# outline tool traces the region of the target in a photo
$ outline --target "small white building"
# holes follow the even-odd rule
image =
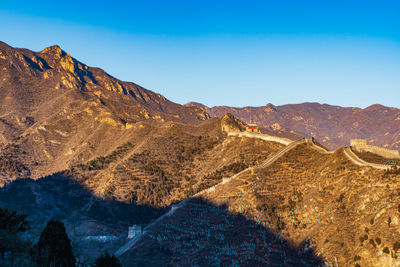
[[[126,238],[131,239],[134,237],[138,235],[141,235],[142,233],[142,227],[138,225],[134,225],[128,228],[128,237]]]

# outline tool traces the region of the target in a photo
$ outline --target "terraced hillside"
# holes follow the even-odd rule
[[[165,217],[159,224],[147,230],[146,234],[136,243],[134,247],[123,254],[120,258],[125,266],[258,266],[322,266],[323,261],[315,255],[311,249],[307,249],[307,243],[303,244],[303,248],[299,250],[291,244],[290,240],[285,240],[266,228],[242,214],[230,212],[226,206],[212,203],[200,198],[189,199],[189,201],[173,215]]]
[[[103,156],[83,164],[74,165],[64,173],[79,181],[101,197],[112,198],[127,202],[135,202],[158,206],[164,206],[179,201],[219,182],[222,178],[230,176],[250,166],[255,165],[273,154],[284,146],[278,143],[249,138],[228,137],[221,130],[218,135],[208,136],[210,127],[219,127],[218,123],[222,121],[215,121],[213,126],[209,124],[197,126],[186,126],[171,124],[155,129],[143,139],[126,143],[107,156]]]
[[[256,116],[260,122],[270,119],[261,132],[277,136],[245,133],[245,124],[229,113],[218,118],[210,118],[205,107],[194,105],[183,106],[170,102],[162,96],[132,83],[120,81],[97,68],[86,66],[55,45],[38,52],[13,48],[0,42],[0,208],[14,209],[27,215],[32,228],[24,236],[28,244],[34,244],[47,221],[53,218],[64,222],[75,253],[81,263],[90,264],[103,251],[116,252],[125,266],[277,266],[399,266],[400,232],[400,171],[393,160],[366,153],[354,154],[349,147],[330,152],[319,143],[303,138],[299,134],[320,136],[322,143],[330,146],[341,144],[353,134],[373,134],[384,145],[396,148],[398,144],[398,110],[375,106],[364,109],[342,109],[325,105],[307,104],[301,106],[267,107]],[[368,132],[377,125],[367,118],[365,124],[356,124],[369,115],[381,123],[395,120],[375,133]],[[130,241],[127,237],[128,225],[143,226],[144,232]],[[237,111],[244,119],[249,119],[252,109],[247,108]],[[339,130],[332,135],[324,122],[328,116],[328,126]],[[302,111],[301,116],[292,116],[298,107]],[[343,123],[339,120],[341,116],[351,117]],[[214,111],[235,110],[225,107]],[[21,259],[29,258],[28,249]]]
[[[77,164],[52,176],[35,180],[27,179],[19,179],[10,182],[0,190],[0,205],[27,214],[33,226],[28,238],[33,243],[49,217],[63,221],[72,240],[75,253],[81,260],[88,261],[106,250],[114,251],[125,242],[128,225],[136,224],[144,227],[173,208],[172,203],[182,200],[206,188],[221,182],[223,178],[231,176],[250,166],[256,165],[270,157],[283,147],[282,144],[251,138],[228,137],[222,130],[229,126],[231,130],[238,122],[229,122],[234,117],[228,116],[197,126],[184,125],[172,123],[163,127],[142,126],[137,129],[151,129],[141,138],[137,138],[116,148],[112,153],[102,156],[83,164]]]
[[[236,255],[243,265],[277,262],[290,265],[299,265],[301,261],[321,259],[325,263],[342,266],[395,266],[398,262],[398,252],[400,240],[399,212],[400,200],[399,174],[352,164],[340,149],[331,154],[321,152],[308,143],[296,146],[267,167],[254,168],[202,195],[200,202],[208,204],[199,206],[193,211],[190,207],[180,209],[175,212],[178,221],[168,218],[155,227],[136,245],[122,257],[127,262],[138,253],[153,253],[155,258],[162,257],[167,262],[174,262],[177,258],[181,264],[200,264],[202,259],[207,259],[210,265],[217,256],[213,254],[222,255],[223,263],[227,263],[230,255]],[[231,233],[226,229],[236,229],[241,224],[231,223],[232,228],[228,228],[227,220],[209,222],[197,213],[208,213],[210,209],[216,212],[247,218],[247,225],[255,225],[237,232],[235,241],[226,237]],[[280,246],[289,242],[295,251],[299,251],[300,255],[310,248],[307,258],[294,258]],[[207,238],[217,239],[218,249],[209,251],[201,249]],[[263,243],[255,237],[270,241]],[[272,241],[267,237],[271,235],[275,237]],[[263,247],[265,255],[259,252]],[[245,253],[240,249],[246,246]],[[265,254],[265,250],[274,252]],[[261,232],[256,232],[257,226]]]

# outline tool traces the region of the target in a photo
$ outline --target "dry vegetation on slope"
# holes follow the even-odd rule
[[[315,250],[317,254],[331,264],[348,265],[360,264],[362,266],[393,266],[398,260],[397,252],[400,239],[400,212],[400,198],[399,175],[387,173],[367,167],[361,167],[351,164],[340,149],[333,154],[321,154],[305,143],[292,150],[269,167],[242,176],[228,184],[207,195],[207,199],[219,204],[225,204],[231,212],[244,214],[265,225],[269,229],[280,232],[282,237],[290,240],[296,245],[308,241]]]
[[[355,151],[353,150],[354,153],[363,160],[367,162],[379,164],[392,165],[394,166],[399,165],[400,167],[400,160],[398,159],[393,159],[385,158],[381,156],[371,152],[361,152]]]
[[[202,195],[202,204],[180,209],[175,212],[179,220],[167,218],[152,228],[149,234],[122,259],[131,260],[132,255],[139,253],[153,253],[155,260],[159,256],[172,263],[175,259],[184,264],[199,264],[202,258],[208,260],[208,264],[217,264],[221,261],[212,262],[218,258],[226,265],[230,258],[241,265],[282,263],[299,266],[321,259],[330,265],[349,266],[393,266],[399,263],[400,225],[400,197],[399,174],[354,165],[346,158],[341,148],[332,154],[322,154],[308,144],[302,144],[285,154],[270,166],[245,173],[227,183],[217,186],[215,190]],[[196,216],[193,209],[197,212],[222,216],[221,221],[209,221]],[[239,228],[240,223],[235,221],[238,215],[251,220],[246,224],[249,228]],[[237,228],[242,229],[235,234],[235,241],[230,239],[229,229]],[[213,251],[200,249],[208,242],[217,246]],[[299,254],[295,259],[284,244],[289,244]],[[207,236],[207,231],[212,232],[213,237],[223,237],[211,242]],[[300,257],[306,252],[311,253],[306,257]],[[202,231],[196,229],[202,229],[204,223],[208,226]]]
[[[116,235],[119,245],[124,241],[126,228],[130,223],[147,224],[168,209],[171,205],[214,185],[250,166],[258,165],[283,148],[282,144],[251,138],[228,137],[224,132],[244,130],[244,124],[231,115],[210,119],[204,108],[181,106],[135,84],[119,81],[99,69],[85,66],[55,45],[40,52],[12,48],[0,42],[0,184],[11,183],[0,190],[0,201],[3,206],[22,209],[32,217],[37,226],[49,217],[56,216],[66,221],[69,232],[74,227],[74,217],[79,217],[82,241],[88,229],[106,229],[93,231],[98,235],[105,233]],[[400,234],[400,201],[399,170],[383,171],[354,165],[346,158],[341,148],[332,154],[322,154],[308,144],[303,144],[289,151],[271,165],[245,173],[198,198],[188,200],[188,205],[153,226],[145,237],[121,259],[128,265],[159,264],[167,262],[172,265],[185,265],[190,264],[213,265],[268,265],[281,263],[289,265],[318,265],[325,261],[333,265],[388,266],[399,264]],[[284,128],[293,127],[298,132],[318,136],[327,146],[341,144],[352,137],[372,137],[395,148],[398,143],[398,110],[375,106],[364,109],[342,109],[325,105],[306,104],[297,106],[275,107],[269,104],[257,117],[260,122],[267,118],[270,124],[265,131],[295,138],[297,134],[285,132]],[[380,163],[386,160],[370,154],[360,154],[366,160]],[[249,119],[250,109],[242,109],[244,119]],[[377,127],[380,132],[366,136]],[[376,126],[375,121],[382,123],[385,127]],[[328,130],[324,122],[329,117]],[[29,177],[39,180],[17,179]],[[341,122],[343,116],[351,119]],[[38,179],[53,173],[57,174]]]
[[[134,138],[140,132],[135,130],[143,121],[152,126],[157,127],[169,121],[196,124],[208,120],[209,116],[203,109],[194,107],[189,108],[171,102],[160,95],[132,83],[117,80],[100,69],[90,67],[78,61],[57,46],[47,48],[40,52],[35,52],[25,49],[15,49],[0,41],[0,145],[11,144],[19,146],[26,154],[20,161],[30,172],[31,178],[37,178],[66,168],[72,163],[78,164],[112,152],[113,150]],[[9,165],[14,163],[3,163]]]
[[[107,198],[113,198],[128,202],[134,202],[156,206],[165,206],[190,196],[203,189],[219,182],[224,177],[228,177],[246,168],[264,160],[283,146],[281,144],[248,138],[225,137],[221,131],[219,136],[211,136],[204,134],[193,134],[193,132],[206,133],[202,128],[209,128],[210,124],[192,127],[186,126],[182,129],[179,125],[171,124],[157,129],[144,139],[130,142],[118,148],[112,153],[104,157],[99,157],[86,163],[72,166],[67,172],[96,193]],[[217,120],[214,124],[219,124]]]

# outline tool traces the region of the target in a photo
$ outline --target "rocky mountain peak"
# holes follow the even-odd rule
[[[209,119],[209,115],[201,107],[186,107],[172,102],[161,95],[146,89],[134,83],[121,81],[99,68],[87,66],[76,59],[57,45],[50,46],[37,53],[27,49],[12,47],[0,42],[0,102],[0,141],[15,137],[27,130],[32,124],[22,123],[20,117],[30,117],[32,122],[43,121],[52,121],[52,115],[62,113],[66,121],[75,121],[70,113],[81,111],[80,118],[94,116],[92,120],[103,121],[111,125],[120,125],[114,121],[127,125],[143,120],[156,124],[161,124],[167,121],[183,122],[196,124]],[[94,111],[90,108],[95,102],[100,108]],[[78,128],[82,128],[82,119],[76,121]]]
[[[265,106],[265,110],[268,114],[268,112],[275,112],[277,111],[276,106],[270,103],[269,103]]]
[[[222,117],[221,122],[221,127],[223,131],[228,132],[237,132],[244,131],[246,126],[245,125],[245,124],[230,113],[227,113]]]
[[[58,45],[55,45],[48,47],[43,50],[39,53],[39,57],[43,57],[48,63],[51,67],[60,70],[62,69],[72,73],[74,73],[76,69],[75,65],[79,63],[78,61],[72,58],[70,54],[63,50]]]
[[[386,109],[387,107],[384,106],[379,104],[375,104],[371,105],[365,108],[365,110],[370,111],[374,111]]]
[[[189,107],[201,107],[205,109],[208,109],[206,108],[208,107],[203,104],[196,102],[190,101],[192,102],[189,102],[185,104],[184,105],[184,106]]]
[[[51,46],[50,46],[44,49],[39,53],[44,54],[52,54],[56,55],[61,56],[64,54],[66,54],[66,52],[61,49],[59,45],[53,45]]]

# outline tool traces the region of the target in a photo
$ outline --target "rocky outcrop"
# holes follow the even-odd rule
[[[221,120],[221,127],[222,131],[227,132],[240,132],[245,130],[246,128],[245,124],[230,113],[228,113],[224,115]]]

